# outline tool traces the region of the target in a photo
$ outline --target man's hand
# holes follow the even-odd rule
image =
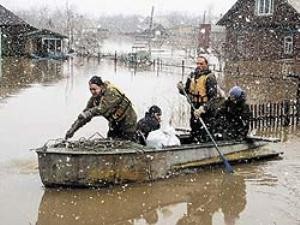
[[[178,81],[177,87],[179,90],[183,90],[184,88],[184,86],[181,80],[179,83]]]
[[[68,130],[65,136],[65,140],[66,140],[73,137],[73,136],[75,132],[73,131],[75,130],[71,128],[71,129]]]
[[[203,106],[201,106],[193,112],[194,116],[197,118],[201,117],[201,114],[205,113],[207,111],[205,111]]]

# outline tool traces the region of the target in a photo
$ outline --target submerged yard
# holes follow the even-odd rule
[[[300,143],[299,127],[281,127],[256,131],[274,137],[280,137],[282,141],[274,146],[275,150],[284,151],[283,158],[276,160],[259,162],[243,165],[235,165],[236,172],[232,175],[224,174],[221,169],[208,170],[201,173],[193,173],[151,183],[110,187],[98,190],[66,190],[44,189],[38,175],[36,154],[29,149],[39,147],[50,139],[63,137],[70,125],[84,107],[89,96],[88,81],[92,75],[99,75],[105,80],[111,81],[123,90],[133,102],[140,118],[152,103],[159,105],[163,111],[163,120],[166,124],[171,120],[174,126],[187,127],[189,116],[188,106],[185,99],[177,93],[176,83],[182,79],[181,68],[167,71],[158,71],[152,68],[134,70],[121,65],[114,66],[114,62],[80,58],[76,58],[72,61],[62,63],[54,61],[34,61],[19,59],[7,59],[2,62],[2,71],[0,79],[0,174],[1,224],[36,224],[40,225],[59,224],[181,224],[228,225],[239,224],[299,224],[300,196],[300,157],[297,147]],[[234,83],[245,85],[250,100],[255,102],[261,99],[276,100],[280,98],[293,97],[296,89],[296,83],[292,83],[288,92],[278,92],[278,88],[266,80],[229,77],[225,75],[219,75],[220,82],[226,91]],[[107,121],[98,117],[76,133],[74,139],[91,136],[97,131],[105,136],[107,129]],[[291,80],[283,80],[281,87]]]

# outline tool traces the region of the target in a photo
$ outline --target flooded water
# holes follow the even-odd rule
[[[182,175],[178,177],[151,183],[110,187],[99,190],[44,190],[37,169],[37,157],[31,149],[43,145],[47,140],[62,137],[73,121],[84,107],[90,95],[87,82],[92,75],[101,75],[104,80],[109,80],[125,91],[134,104],[140,118],[151,104],[157,104],[163,108],[163,120],[167,123],[170,119],[175,126],[186,126],[188,122],[188,106],[185,99],[177,94],[176,83],[182,79],[181,70],[169,72],[158,72],[150,68],[134,70],[120,65],[116,67],[112,62],[92,60],[78,58],[64,63],[49,61],[39,61],[6,59],[2,63],[2,69],[0,77],[0,195],[0,224],[11,225],[36,224],[41,225],[60,224],[64,225],[83,224],[157,224],[187,224],[220,225],[287,224],[296,225],[300,224],[300,155],[299,151],[300,139],[299,129],[291,128],[277,130],[283,141],[270,147],[285,152],[281,159],[253,163],[245,165],[235,165],[236,172],[232,175],[224,174],[221,168],[200,173]],[[97,131],[105,135],[107,130],[107,123],[104,119],[96,118],[77,132],[74,138],[89,137]],[[249,98],[255,101],[257,92],[251,93],[251,84],[248,89]],[[224,80],[226,85],[232,81]],[[267,94],[273,95],[268,90]]]

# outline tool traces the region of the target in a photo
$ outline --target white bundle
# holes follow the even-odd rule
[[[155,149],[160,149],[166,146],[173,146],[177,145],[178,146],[180,145],[180,141],[178,137],[176,136],[176,132],[174,128],[171,126],[167,126],[167,127],[157,130],[150,132],[147,138],[146,143],[147,146],[157,148]]]

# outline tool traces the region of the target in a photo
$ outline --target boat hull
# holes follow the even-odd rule
[[[177,174],[184,169],[213,165],[222,162],[213,144],[194,144],[171,147],[156,150],[152,149],[123,149],[119,149],[112,151],[97,152],[85,151],[71,151],[67,149],[52,148],[37,150],[40,176],[44,185],[48,187],[55,186],[88,187],[92,187],[105,186],[111,184],[117,184],[135,182],[145,182],[154,180],[167,178]],[[262,147],[268,143],[264,141],[255,141],[250,140],[238,143],[223,143],[219,144],[219,148],[228,159],[230,161],[243,161],[253,159],[278,156],[280,153]]]

